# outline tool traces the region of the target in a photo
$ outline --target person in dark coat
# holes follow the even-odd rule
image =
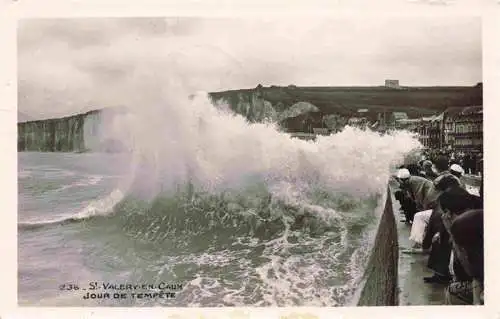
[[[444,226],[441,216],[443,208],[441,204],[444,195],[446,199],[446,192],[452,189],[460,188],[460,181],[456,177],[449,173],[444,173],[434,180],[434,186],[435,190],[438,194],[438,205],[434,208],[427,225],[422,245],[423,250],[430,250],[430,253],[428,261],[428,268],[434,272],[434,275],[430,277],[424,277],[424,281],[428,283],[448,283],[451,279],[451,275],[449,271],[449,264],[452,246],[451,245],[449,235]]]
[[[402,190],[397,190],[395,193],[395,199],[399,201],[401,209],[401,210],[405,216],[405,221],[408,225],[412,222],[414,217],[417,212],[417,206],[414,200],[413,200]]]
[[[471,157],[471,173],[472,175],[476,175],[477,174],[477,170],[478,158],[476,154],[473,154]]]
[[[463,159],[463,167],[466,175],[470,173],[471,165],[471,159],[470,154],[466,154]]]
[[[484,232],[483,209],[470,209],[456,217],[451,226],[451,234],[456,244],[464,249],[469,265],[465,266],[471,277],[482,282],[484,279]]]
[[[425,277],[424,281],[430,283],[448,283],[451,279],[451,275],[449,271],[449,266],[452,247],[449,231],[443,222],[443,211],[449,212],[453,218],[470,209],[478,209],[482,208],[482,201],[480,197],[471,194],[466,190],[460,186],[452,176],[448,175],[443,177],[441,183],[435,186],[439,189],[446,188],[440,196],[438,200],[440,209],[436,209],[436,213],[433,212],[424,239],[423,248],[431,247],[428,263],[428,268],[434,271],[433,277]],[[464,272],[460,265],[456,265],[455,273],[464,274]]]
[[[450,227],[450,233],[455,245],[456,262],[453,264],[461,267],[454,268],[457,280],[449,285],[445,292],[445,298],[446,304],[462,305],[479,304],[484,304],[482,294],[484,287],[484,232],[483,209],[474,209],[466,211],[455,218]],[[460,274],[455,270],[460,269]]]
[[[431,216],[426,231],[422,246],[424,250],[430,249],[430,252],[427,267],[433,271],[435,275],[428,277],[424,277],[424,281],[427,283],[448,283],[451,279],[451,275],[449,271],[449,264],[451,253],[451,245],[449,241],[449,236],[443,224],[440,213],[434,213],[436,208]]]
[[[444,174],[448,172],[449,165],[449,161],[448,157],[444,155],[439,155],[434,162],[434,166],[436,170],[438,175],[440,175]]]

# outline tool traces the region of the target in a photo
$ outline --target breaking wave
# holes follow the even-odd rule
[[[88,219],[95,216],[106,216],[112,213],[115,206],[118,203],[124,198],[124,194],[119,189],[115,189],[107,196],[99,200],[93,202],[77,213],[72,215],[56,217],[46,220],[39,220],[18,222],[18,229],[25,230],[36,229],[56,225],[61,225],[78,222]]]
[[[214,106],[206,94],[201,93],[192,98],[180,87],[161,104],[148,104],[113,119],[113,124],[102,123],[134,153],[128,176],[111,194],[90,204],[76,214],[45,220],[19,223],[19,229],[38,229],[49,226],[82,223],[81,241],[93,247],[86,252],[88,268],[112,272],[111,281],[118,276],[126,282],[182,282],[185,288],[174,299],[160,300],[142,300],[142,305],[193,306],[323,306],[346,305],[352,297],[362,275],[392,167],[401,162],[406,154],[420,146],[410,133],[381,134],[349,127],[339,133],[329,136],[319,136],[314,142],[295,139],[282,132],[272,123],[250,123],[241,116],[230,112],[228,107]],[[121,300],[120,305],[127,306],[128,300]]]
[[[135,280],[175,280],[189,283],[175,301],[161,301],[166,305],[186,306],[271,305],[345,305],[353,293],[367,259],[369,242],[378,217],[377,210],[390,176],[390,169],[402,161],[405,154],[420,146],[410,133],[400,132],[385,135],[349,127],[336,135],[318,137],[316,141],[306,141],[292,138],[278,129],[273,123],[248,123],[243,117],[230,112],[227,107],[215,107],[203,92],[188,100],[178,96],[190,96],[180,88],[178,94],[168,97],[161,107],[146,106],[123,117],[119,123],[124,127],[115,131],[127,133],[118,137],[135,153],[128,184],[120,187],[127,190],[125,198],[114,206],[114,214],[93,224],[107,231],[114,229],[135,242],[148,255],[135,256],[136,269],[128,273]]]

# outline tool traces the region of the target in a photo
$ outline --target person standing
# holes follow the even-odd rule
[[[470,174],[471,166],[471,158],[469,153],[468,153],[464,155],[463,164],[464,162],[463,166],[465,173],[466,174]]]
[[[477,174],[477,170],[478,158],[476,154],[474,153],[471,158],[471,173],[472,175],[476,175]]]

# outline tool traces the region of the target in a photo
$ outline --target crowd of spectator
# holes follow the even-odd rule
[[[446,286],[444,298],[446,304],[483,304],[484,261],[483,244],[483,191],[482,180],[478,196],[470,193],[463,182],[461,177],[468,172],[462,167],[470,157],[460,154],[447,154],[443,152],[427,152],[426,156],[420,162],[399,167],[396,177],[399,187],[395,194],[396,199],[400,202],[402,212],[405,216],[405,222],[411,226],[410,239],[415,245],[405,253],[420,253],[428,255],[427,267],[433,272],[432,276],[422,278],[426,283]],[[476,175],[482,175],[476,166],[473,172],[468,164],[469,170]]]
[[[423,152],[427,158],[434,162],[438,157],[443,156],[447,157],[451,164],[456,164],[461,166],[464,170],[465,174],[476,175],[481,176],[483,169],[483,154],[480,152],[469,152],[457,151],[442,149],[428,149]]]

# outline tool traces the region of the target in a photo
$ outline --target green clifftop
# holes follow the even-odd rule
[[[368,109],[368,112],[392,112],[396,111],[405,112],[411,117],[418,117],[431,115],[443,111],[449,107],[460,107],[474,105],[482,105],[482,84],[471,87],[412,87],[388,88],[383,86],[377,87],[298,87],[294,86],[282,87],[273,86],[269,87],[258,86],[258,88],[211,93],[212,98],[216,100],[224,99],[234,106],[242,95],[246,97],[256,95],[272,104],[278,113],[298,102],[308,102],[318,107],[323,114],[338,114],[347,116],[355,114],[358,109]]]

